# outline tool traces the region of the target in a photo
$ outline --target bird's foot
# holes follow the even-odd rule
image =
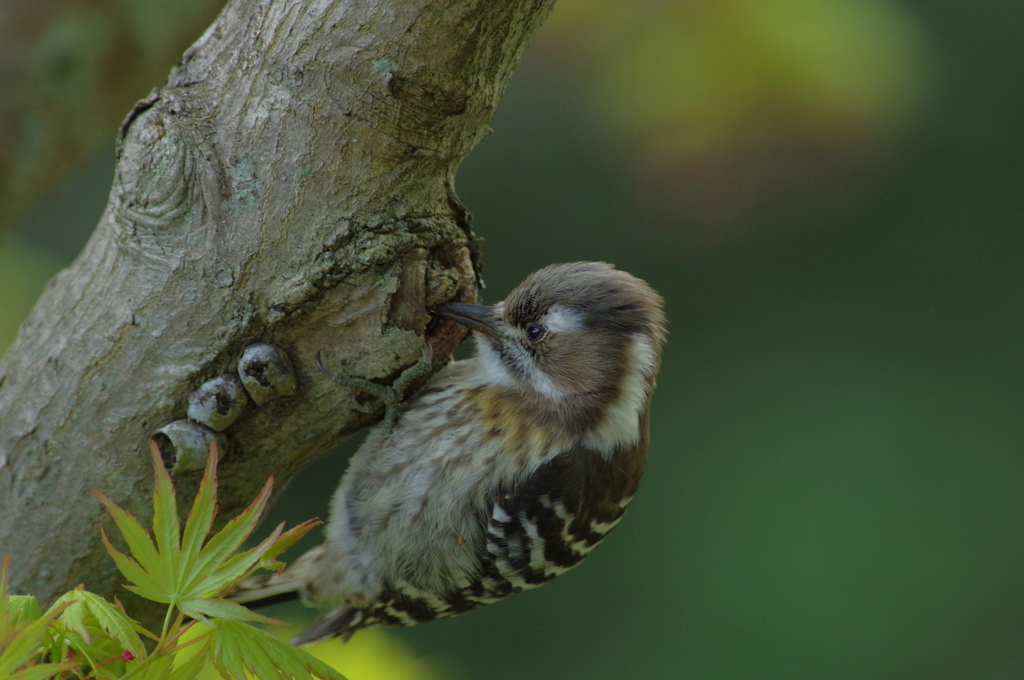
[[[401,412],[400,406],[404,400],[407,389],[431,370],[433,349],[428,343],[424,343],[421,358],[415,363],[405,368],[390,386],[383,385],[364,379],[331,371],[323,365],[320,350],[315,354],[315,362],[318,368],[323,374],[342,386],[353,391],[352,400],[352,408],[362,413],[377,415],[383,407],[385,428],[391,429]],[[365,403],[360,403],[356,398],[356,394],[370,395],[373,399]]]

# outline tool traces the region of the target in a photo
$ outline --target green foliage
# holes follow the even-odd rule
[[[161,680],[193,680],[210,661],[223,678],[245,680],[247,670],[264,680],[344,680],[341,675],[303,650],[287,644],[243,622],[279,623],[224,598],[225,594],[259,568],[279,569],[278,556],[316,525],[308,521],[286,532],[280,524],[266,540],[250,550],[240,551],[266,505],[272,486],[272,477],[249,507],[210,537],[216,511],[217,453],[215,445],[210,452],[206,471],[183,530],[180,526],[173,484],[154,446],[152,452],[155,481],[152,533],[102,493],[94,492],[113,518],[131,554],[127,555],[115,548],[104,533],[102,539],[120,571],[131,584],[124,586],[142,597],[168,606],[159,635],[149,632],[129,616],[117,600],[112,603],[80,587],[59,598],[44,614],[34,597],[8,595],[7,584],[8,557],[0,569],[0,680],[33,680],[47,678],[75,678]],[[154,641],[147,648],[143,636]]]
[[[338,677],[331,667],[309,654],[295,655],[296,648],[259,629],[234,621],[222,621],[219,626],[220,633],[214,641],[213,662],[225,678],[243,677],[245,669],[261,680],[287,680],[291,678],[321,677],[326,678]]]

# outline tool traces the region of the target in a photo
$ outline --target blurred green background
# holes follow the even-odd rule
[[[645,484],[619,529],[580,569],[542,589],[455,619],[379,634],[419,656],[426,666],[408,676],[498,680],[632,677],[721,679],[874,678],[983,680],[1024,677],[1024,109],[1024,3],[993,0],[753,0],[613,2],[561,1],[517,71],[487,138],[459,171],[458,189],[485,241],[485,298],[498,301],[528,273],[550,262],[603,259],[646,279],[666,297],[671,334],[654,404],[651,463]],[[0,251],[0,345],[6,346],[42,284],[78,250],[103,209],[113,167],[108,147],[19,223]],[[345,458],[339,453],[295,482],[275,518],[321,517]]]

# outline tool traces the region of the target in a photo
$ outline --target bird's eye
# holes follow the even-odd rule
[[[530,342],[538,342],[546,336],[548,330],[545,326],[538,324],[531,324],[526,325],[526,331],[527,337]]]

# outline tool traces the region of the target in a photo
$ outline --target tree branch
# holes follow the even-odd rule
[[[436,367],[462,337],[451,323],[428,322],[427,306],[446,300],[471,300],[477,295],[472,231],[452,185],[456,167],[482,137],[517,59],[554,0],[304,0],[293,2],[234,0],[173,70],[166,84],[137,105],[121,127],[115,180],[106,212],[81,257],[52,281],[0,366],[0,551],[12,555],[12,588],[47,600],[83,581],[99,594],[112,595],[120,581],[96,536],[103,512],[88,490],[98,487],[131,512],[146,515],[151,485],[146,443],[160,427],[183,417],[192,391],[213,376],[234,372],[239,354],[252,343],[269,342],[288,353],[298,376],[298,392],[258,407],[250,402],[240,419],[225,431],[229,445],[221,467],[221,517],[233,515],[253,497],[270,471],[284,483],[338,440],[369,422],[340,387],[317,372],[312,359],[319,348],[329,368],[389,383],[420,357],[424,336],[433,346]],[[194,494],[199,471],[177,473],[179,493]]]

